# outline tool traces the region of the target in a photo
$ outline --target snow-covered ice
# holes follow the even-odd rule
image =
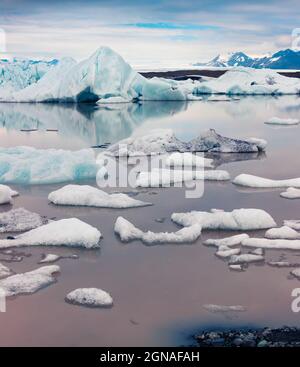
[[[50,193],[48,197],[49,201],[57,205],[89,206],[95,207],[110,208],[127,208],[147,206],[152,204],[135,199],[125,194],[121,193],[113,194],[109,194],[95,187],[87,185],[68,185]]]
[[[280,196],[284,198],[291,199],[300,199],[300,189],[297,189],[293,187],[289,187],[285,192],[280,193]]]
[[[264,261],[264,256],[250,253],[246,254],[235,255],[231,256],[230,261],[229,259],[229,264],[242,264],[247,263],[260,262]]]
[[[79,288],[74,290],[67,294],[66,299],[68,303],[79,305],[90,307],[111,307],[113,304],[113,299],[109,293],[101,289],[95,288]]]
[[[202,229],[221,230],[237,230],[241,231],[250,230],[267,229],[277,226],[274,220],[266,211],[259,209],[236,209],[231,212],[215,212],[211,213],[209,212],[193,211],[185,213],[173,213],[171,218],[176,223],[185,227],[187,227],[196,224],[201,224]]]
[[[13,239],[0,239],[0,248],[6,248],[24,246],[62,246],[92,248],[98,248],[101,235],[99,230],[84,222],[76,218],[70,218],[51,222],[40,227],[36,228],[17,236]]]
[[[193,242],[197,240],[201,234],[201,226],[198,224],[185,228],[183,228],[175,232],[157,232],[157,233],[150,231],[144,232],[136,227],[129,221],[122,217],[118,217],[115,224],[114,229],[115,233],[117,233],[123,242],[127,242],[138,239],[148,245],[152,244],[161,243],[187,243]]]
[[[30,147],[22,147],[4,148],[0,148],[0,183],[31,184],[48,184],[92,178],[96,178],[97,166],[94,151],[91,149],[85,149],[77,151],[70,151],[58,149],[37,149]]]
[[[55,265],[41,267],[35,270],[23,273],[16,274],[8,277],[4,279],[0,280],[0,289],[5,293],[7,297],[12,296],[23,294],[31,294],[36,292],[39,290],[56,282],[55,273],[59,272],[60,270],[59,266]]]
[[[246,234],[238,234],[240,235],[236,235],[224,238],[208,239],[203,242],[204,245],[210,246],[214,246],[219,247],[224,246],[231,247],[240,245],[243,240],[250,237]]]
[[[4,265],[0,263],[0,279],[3,278],[10,276],[12,274],[13,274],[12,270],[7,267]]]
[[[285,220],[284,222],[284,226],[287,226],[295,230],[300,230],[300,220]]]
[[[47,220],[36,213],[27,210],[23,208],[16,208],[18,209],[13,209],[7,212],[0,213],[0,233],[9,232],[16,232],[27,231],[41,226],[47,222]]]
[[[221,181],[226,181],[230,180],[230,176],[228,172],[223,170],[194,170],[182,169],[184,170],[176,169],[175,170],[169,169],[163,169],[155,168],[148,172],[144,171],[140,172],[136,180],[136,187],[169,187],[171,184],[196,180]]]
[[[265,120],[265,124],[276,125],[298,125],[300,122],[300,120],[296,119],[286,118],[273,117],[266,121]]]
[[[269,239],[300,239],[300,233],[299,233],[295,230],[287,226],[282,226],[284,227],[276,228],[272,228],[268,230],[265,234],[265,237]]]
[[[212,168],[213,166],[213,159],[210,159],[200,156],[187,152],[182,153],[177,152],[170,154],[167,158],[165,164],[169,167],[191,167]]]
[[[241,95],[270,95],[293,94],[299,94],[300,88],[300,83],[299,79],[295,78],[286,77],[277,73],[276,71],[268,69],[257,69],[241,67],[236,67],[229,70],[218,78],[206,82],[200,83],[195,87],[193,93],[196,94],[214,94]]]
[[[9,186],[0,184],[0,205],[3,204],[11,204],[13,199],[13,197],[18,195],[18,192],[15,191],[10,188]]]
[[[278,239],[255,238],[250,238],[242,241],[242,246],[249,247],[257,247],[265,249],[269,249],[296,250],[300,250],[300,240]]]
[[[106,154],[114,156],[141,156],[157,154],[162,154],[176,152],[212,152],[235,153],[251,153],[260,151],[265,149],[266,145],[266,140],[256,138],[236,139],[224,137],[216,133],[216,131],[212,129],[205,131],[197,137],[189,142],[182,141],[177,138],[171,129],[154,129],[147,133],[136,132],[130,137],[122,140],[117,143],[112,145],[106,150]]]
[[[233,181],[234,184],[247,187],[258,188],[272,188],[289,187],[293,186],[294,187],[300,187],[300,178],[287,179],[281,180],[276,180],[259,177],[254,175],[246,174],[239,174]]]

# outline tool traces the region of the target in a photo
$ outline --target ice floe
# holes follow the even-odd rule
[[[92,178],[96,178],[97,166],[94,151],[91,149],[85,149],[77,151],[70,151],[58,149],[38,149],[22,146],[24,147],[4,148],[0,148],[0,183],[6,183],[29,184],[50,184]]]
[[[0,279],[3,278],[10,276],[12,274],[13,274],[12,270],[7,267],[4,265],[0,263]]]
[[[12,239],[0,239],[0,248],[6,248],[24,246],[62,246],[92,248],[98,248],[101,235],[99,230],[84,222],[76,218],[70,218],[51,222],[17,236]]]
[[[300,279],[300,268],[297,268],[293,270],[290,272],[290,274],[298,279]]]
[[[202,229],[221,230],[237,230],[241,231],[246,230],[268,229],[277,226],[274,220],[266,211],[259,209],[236,209],[231,212],[215,212],[211,213],[209,212],[193,211],[185,213],[173,213],[171,218],[176,223],[185,227],[187,227],[196,224],[201,224]]]
[[[31,294],[36,292],[39,290],[56,282],[55,273],[58,273],[60,270],[59,266],[55,265],[47,266],[41,267],[35,270],[23,273],[16,274],[8,277],[4,279],[0,280],[0,289],[4,292],[7,297],[12,296],[23,294]]]
[[[240,235],[236,235],[224,238],[208,239],[203,242],[204,245],[211,246],[221,247],[222,246],[231,247],[235,246],[240,245],[243,240],[250,237],[249,236],[248,234],[238,234]]]
[[[295,230],[300,230],[300,220],[285,220],[284,222],[284,226],[287,226]]]
[[[218,78],[206,82],[200,83],[194,88],[194,94],[214,94],[241,95],[270,95],[293,94],[299,94],[300,88],[300,83],[299,79],[295,78],[286,77],[277,73],[276,71],[268,69],[257,69],[241,67],[236,67],[229,70]]]
[[[0,233],[9,232],[16,232],[27,231],[39,227],[44,224],[48,222],[47,219],[43,218],[38,214],[27,210],[23,208],[16,208],[18,209],[13,209],[7,212],[0,213]]]
[[[228,172],[223,170],[191,170],[185,169],[181,170],[177,169],[174,170],[170,169],[163,169],[155,168],[148,172],[144,171],[140,172],[136,180],[136,187],[168,187],[172,184],[183,182],[186,182],[194,180],[221,181],[226,181],[230,180],[230,176]]]
[[[286,118],[273,117],[266,121],[265,120],[265,124],[276,125],[298,125],[300,122],[300,120],[296,119]]]
[[[141,156],[157,154],[162,154],[176,152],[212,152],[235,153],[251,153],[260,151],[265,149],[266,145],[266,141],[262,139],[251,138],[245,139],[235,139],[222,136],[212,129],[205,131],[196,138],[188,142],[181,141],[176,137],[171,129],[154,129],[146,134],[144,134],[137,132],[130,137],[122,140],[117,143],[112,145],[106,150],[106,154],[114,156]]]
[[[74,290],[67,294],[66,298],[65,298],[68,303],[85,306],[90,307],[111,307],[113,304],[113,299],[109,293],[101,289],[95,288],[79,288]]]
[[[165,164],[169,167],[199,167],[203,168],[206,167],[210,168],[213,167],[213,159],[210,159],[200,156],[188,152],[182,153],[176,152],[171,154],[170,154],[166,160]]]
[[[291,199],[300,199],[300,189],[297,189],[293,187],[289,187],[285,192],[280,193],[280,196],[284,198]]]
[[[152,204],[135,199],[123,193],[117,193],[109,194],[97,188],[91,186],[85,185],[68,185],[50,193],[48,197],[49,201],[57,205],[89,206],[93,207],[112,208],[127,208],[147,206]]]
[[[224,258],[228,258],[234,255],[236,255],[240,254],[241,250],[240,248],[231,248],[227,246],[221,245],[223,246],[220,246],[215,254],[217,257]]]
[[[291,186],[296,187],[300,187],[300,178],[287,179],[283,180],[276,180],[264,178],[258,176],[247,174],[239,174],[233,181],[234,184],[247,187],[258,188],[272,188],[289,187]]]
[[[61,257],[61,256],[54,254],[48,254],[44,256],[39,262],[40,263],[52,263],[57,261],[62,258]]]
[[[229,265],[229,269],[235,271],[241,272],[245,270],[243,269],[242,265],[238,264],[231,264],[233,265]]]
[[[12,202],[13,197],[18,195],[18,192],[11,189],[9,186],[0,184],[0,205],[3,204],[11,204]]]
[[[287,226],[282,226],[284,227],[276,228],[272,228],[268,230],[265,234],[265,237],[269,239],[300,239],[300,233],[299,233],[295,230]]]
[[[273,249],[300,250],[300,240],[278,239],[253,238],[249,238],[242,241],[242,246],[249,247],[257,247],[265,249]]]
[[[243,306],[239,305],[229,305],[231,306],[223,305],[210,304],[207,304],[203,305],[203,308],[210,312],[215,313],[221,312],[219,313],[228,312],[245,312],[246,310],[247,309]]]
[[[129,221],[122,217],[118,217],[115,223],[114,230],[120,237],[121,241],[126,242],[139,239],[146,244],[150,245],[160,243],[188,243],[196,241],[201,234],[201,225],[197,224],[186,228],[183,228],[175,232],[157,232],[157,233],[150,231],[144,232],[136,227]]]
[[[229,260],[229,264],[238,264],[251,263],[260,262],[264,261],[264,257],[265,256],[256,254],[250,253],[246,254],[235,255],[231,256]]]

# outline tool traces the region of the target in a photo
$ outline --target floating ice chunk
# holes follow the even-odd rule
[[[243,265],[229,265],[229,269],[234,271],[238,271],[240,272],[244,270],[242,266]]]
[[[144,232],[136,227],[131,223],[122,217],[118,217],[115,224],[114,230],[120,237],[123,242],[127,242],[133,240],[139,239],[146,244],[167,243],[183,243],[192,242],[196,241],[201,234],[201,226],[197,224],[186,228],[183,228],[175,232],[160,232],[156,233],[151,231]]]
[[[7,297],[12,296],[23,294],[31,294],[36,292],[39,290],[56,282],[55,273],[59,272],[60,270],[59,266],[53,265],[51,266],[44,266],[32,271],[13,275],[6,278],[0,281],[0,289],[5,292]]]
[[[241,251],[240,248],[231,248],[223,245],[219,247],[217,253],[216,251],[216,256],[217,256],[221,258],[226,258],[231,257],[231,256],[240,254]]]
[[[143,84],[140,99],[144,100],[161,101],[174,101],[187,100],[187,93],[185,93],[184,89],[180,87],[180,84],[173,81],[172,80],[162,79],[154,77]]]
[[[299,279],[300,279],[300,268],[297,268],[293,270],[290,272],[290,274]]]
[[[243,306],[239,305],[229,305],[231,306],[223,305],[210,304],[206,304],[202,306],[204,307],[203,308],[210,312],[215,313],[222,312],[220,313],[227,312],[245,312],[246,310],[247,309]]]
[[[273,117],[271,118],[265,122],[265,124],[276,125],[298,125],[300,122],[300,120],[296,119],[286,118]]]
[[[113,194],[109,194],[97,188],[91,186],[85,185],[68,185],[50,193],[48,197],[49,201],[57,205],[91,206],[93,207],[112,208],[127,208],[147,206],[153,204],[134,199],[126,194],[121,193]]]
[[[56,149],[37,149],[30,147],[16,147],[14,148],[0,148],[0,182],[5,183],[32,184],[47,184],[92,178],[96,178],[97,168],[94,151],[91,149],[86,149],[78,151],[71,151]]]
[[[241,67],[236,67],[229,70],[221,76],[206,82],[200,83],[194,88],[194,94],[211,94],[215,93],[231,95],[269,95],[292,94],[298,94],[300,89],[300,81],[296,78],[291,78],[278,74],[276,71],[268,69],[257,69]]]
[[[79,288],[74,290],[67,294],[66,299],[68,303],[79,305],[90,307],[111,307],[113,304],[113,300],[110,294],[105,291],[101,289],[95,288]]]
[[[250,237],[246,234],[238,234],[240,235],[236,235],[220,239],[219,238],[213,239],[208,239],[203,242],[204,245],[211,246],[221,247],[222,246],[232,247],[235,246],[240,245],[243,240]]]
[[[300,233],[299,233],[293,229],[287,226],[285,226],[278,228],[274,228],[270,229],[265,233],[265,237],[269,239],[300,239]]]
[[[117,156],[141,156],[155,154],[161,154],[175,152],[213,152],[236,153],[248,153],[257,152],[265,149],[266,144],[265,140],[252,138],[244,140],[224,137],[216,133],[216,131],[212,129],[204,132],[194,139],[189,142],[184,142],[176,138],[172,130],[170,129],[154,129],[146,134],[142,135],[138,133],[133,134],[130,138],[123,139],[117,143],[112,145],[107,149],[106,154]]]
[[[9,240],[3,239],[0,240],[0,248],[4,248],[24,246],[64,246],[75,247],[94,248],[98,248],[101,234],[97,229],[82,221],[76,218],[69,218],[55,221],[17,236],[13,239]]]
[[[230,259],[229,262],[229,264],[239,264],[248,263],[259,262],[264,261],[264,256],[255,254],[248,253],[250,254],[233,255]]]
[[[13,209],[7,212],[0,213],[0,233],[9,232],[16,232],[27,231],[39,227],[44,224],[48,222],[45,218],[43,218],[38,214],[27,210],[23,208],[16,208],[18,209]]]
[[[276,180],[268,179],[248,174],[239,174],[233,181],[234,184],[242,186],[257,188],[271,188],[288,187],[292,186],[296,187],[300,187],[300,178],[289,179],[283,180]]]
[[[222,181],[226,181],[230,180],[230,176],[227,171],[219,170],[202,170],[196,171],[184,169],[183,170],[175,169],[176,170],[168,169],[161,169],[155,168],[149,172],[144,171],[140,172],[136,180],[136,187],[168,187],[175,183],[186,182],[194,180],[201,180]]]
[[[287,226],[295,230],[300,230],[300,220],[285,220],[284,222],[284,226]]]
[[[61,260],[61,256],[54,254],[48,254],[44,256],[39,262],[40,263],[50,263],[58,261],[60,258]]]
[[[275,267],[280,267],[278,268],[285,267],[292,267],[299,266],[299,264],[294,264],[287,261],[272,261],[268,262],[268,265]]]
[[[257,248],[249,253],[262,256],[264,255],[264,249],[260,248]]]
[[[281,193],[280,196],[284,198],[291,199],[300,199],[300,189],[297,189],[293,187],[289,187],[286,191]]]
[[[8,204],[12,203],[12,199],[13,197],[18,195],[18,192],[15,191],[10,188],[9,186],[3,185],[0,184],[0,205],[3,204]]]
[[[210,159],[187,152],[183,153],[176,152],[171,154],[170,154],[168,158],[166,160],[166,166],[171,167],[202,167],[200,168],[209,167],[213,167],[213,159]]]
[[[9,276],[14,273],[12,271],[12,270],[0,263],[0,278],[4,278]]]
[[[173,213],[171,218],[176,223],[186,227],[197,223],[201,225],[202,229],[223,230],[250,230],[267,229],[276,226],[274,219],[266,212],[260,209],[236,209],[231,212],[217,212],[211,213],[207,212],[193,211],[185,213]]]
[[[265,151],[268,143],[267,142],[265,139],[258,138],[252,137],[244,139],[251,144],[252,144],[256,145],[259,151]]]
[[[254,238],[250,238],[242,241],[242,246],[249,247],[257,247],[267,249],[279,249],[296,250],[300,250],[300,240],[277,239],[272,239]]]
[[[212,95],[214,96],[209,96],[206,100],[206,101],[213,102],[221,102],[223,101],[228,102],[232,100],[232,99],[225,95]]]

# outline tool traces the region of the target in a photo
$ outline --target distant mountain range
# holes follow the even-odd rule
[[[300,51],[294,51],[290,49],[285,49],[287,50],[282,50],[275,53],[271,56],[267,56],[255,58],[249,56],[242,52],[238,52],[232,53],[225,57],[219,55],[210,61],[206,63],[196,63],[192,65],[197,66],[222,67],[232,67],[241,66],[255,68],[260,69],[264,68],[277,69],[300,69]]]

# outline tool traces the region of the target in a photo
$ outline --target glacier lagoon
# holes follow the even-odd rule
[[[153,206],[134,209],[103,209],[79,207],[60,207],[48,203],[47,197],[49,193],[60,188],[63,184],[41,185],[10,185],[21,194],[13,200],[13,206],[0,205],[1,212],[20,206],[45,216],[58,219],[76,217],[99,229],[103,235],[99,251],[62,248],[30,248],[13,250],[23,261],[8,263],[2,260],[10,257],[0,250],[0,261],[19,274],[39,267],[38,263],[42,253],[54,253],[61,256],[78,255],[78,260],[62,259],[58,261],[61,271],[56,283],[34,294],[7,300],[8,313],[1,313],[0,345],[38,345],[97,346],[101,345],[122,346],[162,346],[186,344],[192,342],[187,338],[200,328],[239,326],[280,326],[284,324],[299,326],[299,316],[290,310],[291,290],[298,287],[298,280],[288,278],[290,268],[275,268],[267,265],[267,261],[277,261],[282,258],[293,263],[299,262],[299,252],[266,251],[266,263],[250,265],[244,272],[229,271],[227,263],[214,256],[214,250],[201,244],[208,238],[222,238],[237,233],[229,232],[203,232],[202,237],[192,244],[147,246],[138,241],[123,245],[112,230],[117,217],[122,216],[144,230],[173,232],[178,229],[170,219],[172,213],[217,208],[230,211],[236,208],[260,208],[269,212],[279,225],[286,219],[299,219],[300,202],[280,198],[281,189],[268,189],[258,190],[234,186],[229,182],[205,183],[204,196],[198,199],[185,199],[184,188],[144,189],[137,190],[135,198],[147,202],[153,202]],[[225,169],[234,177],[242,173],[277,179],[299,176],[300,164],[298,159],[300,126],[269,126],[263,123],[272,117],[298,118],[300,100],[296,96],[268,97],[247,97],[235,100],[213,102],[207,101],[183,102],[148,102],[100,106],[84,105],[26,104],[0,104],[0,146],[6,148],[25,145],[41,149],[63,149],[76,150],[114,143],[138,131],[146,133],[155,128],[172,128],[179,139],[189,141],[205,129],[214,128],[218,133],[234,137],[258,137],[268,140],[267,152],[244,154],[219,154],[214,156],[219,169]],[[97,310],[71,306],[63,301],[67,292],[79,287],[99,287],[109,292],[115,300],[112,309]],[[247,311],[230,316],[220,313],[210,313],[204,308],[205,304],[242,305]],[[265,231],[256,231],[251,236],[262,237]],[[88,184],[96,185],[91,179]]]

